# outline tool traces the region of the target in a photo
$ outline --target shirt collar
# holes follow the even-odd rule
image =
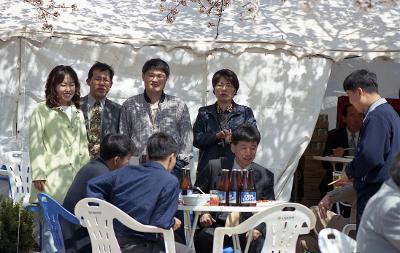
[[[226,109],[227,110],[224,110],[220,107],[218,103],[216,103],[216,110],[218,114],[220,114],[226,112],[231,113],[233,110],[233,103],[230,104]]]
[[[147,103],[150,103],[151,101],[149,97],[146,92],[146,89],[144,92],[144,98]],[[163,103],[165,99],[165,94],[163,90],[160,98],[160,101],[158,102]]]
[[[347,128],[346,128],[348,139],[349,141],[351,139],[351,135],[354,134]],[[355,137],[355,140],[357,140],[359,135],[359,131],[358,131],[354,133]]]
[[[234,159],[234,163],[232,169],[247,170],[249,170],[251,168],[251,164],[250,164],[242,169],[240,165],[237,163],[236,159]]]
[[[364,121],[366,117],[366,116],[380,105],[385,104],[383,103],[387,103],[386,99],[385,98],[381,98],[377,100],[371,104],[366,113],[365,116]]]
[[[89,94],[88,95],[88,104],[89,108],[92,108],[94,104],[97,100],[94,98]],[[105,104],[106,97],[103,98],[99,100],[102,108],[104,108]]]

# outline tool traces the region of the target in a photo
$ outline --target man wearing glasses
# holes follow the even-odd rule
[[[178,144],[179,148],[177,161],[173,173],[179,177],[180,173],[180,169],[188,164],[192,156],[192,145],[193,141],[192,128],[188,109],[185,103],[176,97],[164,93],[164,89],[170,74],[169,64],[162,60],[157,58],[146,61],[142,69],[142,77],[145,88],[144,92],[129,98],[123,103],[120,122],[120,132],[130,137],[135,145],[134,156],[138,156],[141,163],[145,162],[146,153],[145,149],[147,140],[153,133],[162,132],[171,135]]]
[[[121,107],[120,105],[106,98],[107,95],[113,83],[114,70],[110,65],[100,62],[96,62],[89,70],[86,82],[90,89],[89,94],[81,99],[81,108],[83,112],[88,135],[89,147],[89,151],[91,158],[95,158],[99,156],[100,144],[104,136],[111,133],[116,134],[119,130],[119,126]]]

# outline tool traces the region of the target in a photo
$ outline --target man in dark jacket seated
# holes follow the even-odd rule
[[[253,170],[253,179],[255,186],[257,200],[275,200],[273,185],[274,187],[274,176],[272,172],[258,164],[253,162],[256,156],[257,148],[261,138],[260,134],[256,128],[248,125],[245,125],[238,128],[232,135],[231,149],[235,156],[234,160],[224,159],[218,159],[210,160],[208,165],[201,173],[196,181],[195,185],[206,192],[216,188],[216,184],[220,178],[222,168],[226,168],[230,169],[237,168],[241,170]],[[203,213],[200,217],[199,221],[202,228],[196,235],[194,239],[195,248],[197,253],[207,253],[212,252],[213,242],[213,236],[215,227],[221,226],[225,226],[227,215],[226,213],[216,213],[212,215],[209,213]],[[265,225],[261,224],[254,229],[252,234],[253,240],[250,246],[250,253],[260,252],[264,241],[265,233]],[[240,239],[243,248],[246,241],[243,235]],[[231,238],[226,237],[225,244],[231,244]],[[241,220],[250,216],[246,214],[242,214]]]

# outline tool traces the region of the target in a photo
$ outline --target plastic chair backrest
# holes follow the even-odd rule
[[[350,224],[345,225],[342,230],[343,233],[347,235],[349,235],[351,231],[356,231],[357,227],[356,228],[356,224],[354,224],[350,223]]]
[[[65,250],[62,232],[59,221],[59,214],[65,219],[74,224],[80,224],[79,220],[72,214],[59,204],[58,202],[48,195],[44,193],[40,193],[36,196],[38,196],[39,205],[43,213],[45,219],[50,229],[54,242],[57,252],[65,252]]]
[[[264,244],[261,253],[272,252],[295,252],[297,238],[301,234],[308,234],[310,230],[314,228],[316,219],[311,210],[301,204],[293,203],[284,203],[270,207],[263,211],[259,212],[240,224],[234,227],[217,227],[214,233],[214,238],[213,253],[218,253],[223,251],[223,245],[224,235],[229,234],[240,234],[248,232],[261,223],[265,223],[266,227],[266,234]]]
[[[356,252],[356,241],[350,237],[343,233],[335,229],[330,228],[326,228],[322,230],[321,230],[318,236],[318,243],[321,253],[338,253],[336,252],[345,253],[349,253]]]
[[[85,198],[78,202],[75,207],[75,215],[81,221],[81,225],[86,227],[88,230],[92,246],[92,252],[96,252],[101,253],[105,252],[112,253],[117,253],[121,252],[119,245],[115,236],[113,225],[113,220],[116,219],[127,227],[138,232],[153,233],[162,233],[164,238],[166,253],[175,253],[175,247],[174,236],[172,228],[168,230],[148,225],[143,225],[121,210],[113,205],[103,200],[92,198]]]
[[[5,165],[6,165],[9,177],[11,190],[11,197],[14,202],[22,202],[22,205],[25,206],[29,205],[29,201],[31,193],[32,181],[32,177],[28,154],[27,152],[13,151],[9,151],[4,154],[5,160]]]

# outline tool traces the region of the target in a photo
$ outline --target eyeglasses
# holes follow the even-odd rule
[[[108,85],[112,82],[108,79],[104,78],[95,78],[94,80],[99,83],[103,82],[104,84]]]
[[[232,90],[236,88],[231,84],[229,83],[217,83],[215,86],[216,89],[222,89],[224,88],[228,90]]]
[[[156,78],[159,80],[163,80],[167,78],[168,77],[164,74],[155,74],[149,73],[151,74],[146,74],[146,78],[150,80],[154,80]]]

